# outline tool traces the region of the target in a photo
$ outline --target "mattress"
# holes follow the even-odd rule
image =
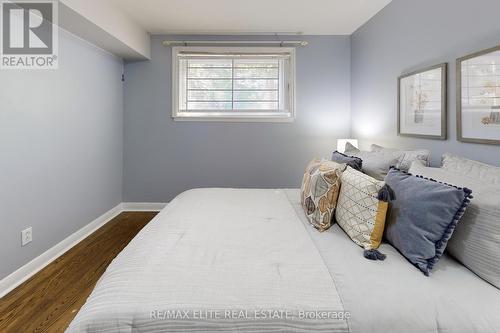
[[[387,255],[386,261],[369,261],[363,257],[362,252],[337,225],[322,233],[309,226],[299,202],[299,190],[199,189],[183,193],[169,204],[154,220],[149,223],[111,264],[68,329],[69,332],[205,332],[226,331],[249,332],[312,332],[316,331],[361,333],[420,332],[500,332],[500,291],[445,254],[429,277],[424,276],[390,245],[383,243],[379,250]],[[188,312],[185,319],[181,313],[167,311],[181,309]],[[224,310],[235,310],[226,317]],[[202,313],[203,309],[213,314]]]
[[[256,332],[348,332],[346,314],[330,273],[284,190],[232,189],[197,189],[185,192],[178,196],[145,227],[112,262],[66,332],[219,332],[223,331]]]

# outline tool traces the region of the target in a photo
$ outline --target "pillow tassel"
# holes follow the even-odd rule
[[[386,184],[379,190],[377,199],[381,201],[388,202],[389,202],[395,199],[395,195],[392,189]]]
[[[369,249],[371,250],[365,249],[363,254],[365,258],[366,258],[370,260],[380,260],[382,261],[386,259],[386,255],[375,249]]]

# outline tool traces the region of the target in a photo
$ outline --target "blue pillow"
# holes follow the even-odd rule
[[[362,159],[358,157],[346,155],[337,151],[336,151],[332,153],[332,158],[331,158],[333,162],[342,163],[340,164],[344,163],[356,170],[361,171],[362,169]]]
[[[426,276],[430,271],[441,257],[452,234],[457,224],[463,215],[472,197],[471,190],[450,185],[407,173],[392,167],[384,180],[391,191],[391,200],[385,235],[387,241],[403,254],[407,259],[421,270]]]

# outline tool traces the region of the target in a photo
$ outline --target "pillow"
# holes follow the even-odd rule
[[[322,161],[315,159],[309,163],[304,174],[301,189],[301,204],[311,224],[321,232],[330,228],[333,214],[337,202],[340,185],[340,173],[345,170],[346,164],[339,164],[331,161],[323,160]]]
[[[400,152],[387,151],[375,152],[371,152],[361,151],[349,143],[347,143],[346,146],[345,154],[350,155],[361,158],[363,162],[362,171],[366,174],[378,180],[383,180],[388,171],[391,166],[395,166],[401,158],[402,153]]]
[[[387,196],[384,197],[383,192],[385,188],[383,181],[379,181],[348,166],[341,176],[341,186],[335,214],[336,220],[339,225],[349,236],[354,242],[365,249],[364,255],[369,259],[384,259],[385,257],[375,250],[379,247],[383,235],[388,205],[387,200]]]
[[[457,173],[450,169],[426,167],[418,163],[413,163],[410,172],[435,179],[443,182],[459,184],[471,189],[474,193],[474,198],[463,217],[461,222],[457,225],[452,237],[448,242],[447,251],[459,261],[479,276],[500,289],[500,185],[492,183],[482,183],[478,179]]]
[[[359,158],[354,156],[349,156],[341,153],[337,151],[334,151],[332,155],[332,161],[339,163],[344,163],[356,170],[361,171],[362,169],[362,159]]]
[[[450,185],[407,173],[392,167],[386,178],[386,184],[393,190],[394,198],[390,204],[390,210],[385,233],[386,239],[412,263],[422,271],[425,275],[429,275],[430,270],[434,267],[443,253],[456,225],[462,217],[470,201],[471,195],[471,190]]]
[[[442,158],[442,167],[447,170],[458,174],[472,178],[480,182],[491,184],[500,184],[500,167],[497,167],[476,161],[463,158],[455,155],[449,154],[445,154]]]
[[[378,145],[372,144],[371,149],[372,152],[389,151],[396,152],[400,152],[401,156],[396,166],[398,168],[404,171],[408,171],[410,168],[413,161],[419,160],[423,162],[427,167],[430,163],[430,151],[425,149],[411,150],[403,150],[392,148],[386,148]]]

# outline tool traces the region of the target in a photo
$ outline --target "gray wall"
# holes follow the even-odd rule
[[[305,164],[313,157],[329,156],[336,145],[336,139],[350,136],[350,38],[346,36],[303,36],[310,44],[306,47],[297,49],[296,69],[297,79],[296,85],[297,117],[295,123],[240,123],[206,122],[174,122],[171,118],[171,49],[161,46],[161,40],[176,38],[171,36],[153,36],[152,41],[152,61],[125,64],[125,73],[124,180],[124,201],[167,202],[185,189],[201,187],[256,187],[260,188],[299,187]],[[178,38],[225,38],[220,36],[184,36]],[[264,37],[249,37],[237,36],[238,40],[245,38],[255,39]]]
[[[500,44],[500,1],[494,0],[459,1],[455,0],[393,0],[389,5],[352,35],[352,136],[362,139],[362,144],[365,148],[371,143],[377,143],[395,147],[422,147],[431,148],[433,155],[433,164],[439,164],[441,155],[445,152],[451,152],[489,163],[500,165],[500,146],[493,146],[461,143],[456,140],[455,59],[473,52]],[[397,136],[397,77],[403,73],[443,62],[449,62],[449,98],[448,141],[442,141],[402,138]]]
[[[60,69],[50,71],[0,71],[0,279],[17,269],[121,202],[122,193],[123,99],[121,76],[123,67],[122,61],[62,31],[60,37]],[[21,230],[29,226],[33,226],[33,243],[21,248]]]

